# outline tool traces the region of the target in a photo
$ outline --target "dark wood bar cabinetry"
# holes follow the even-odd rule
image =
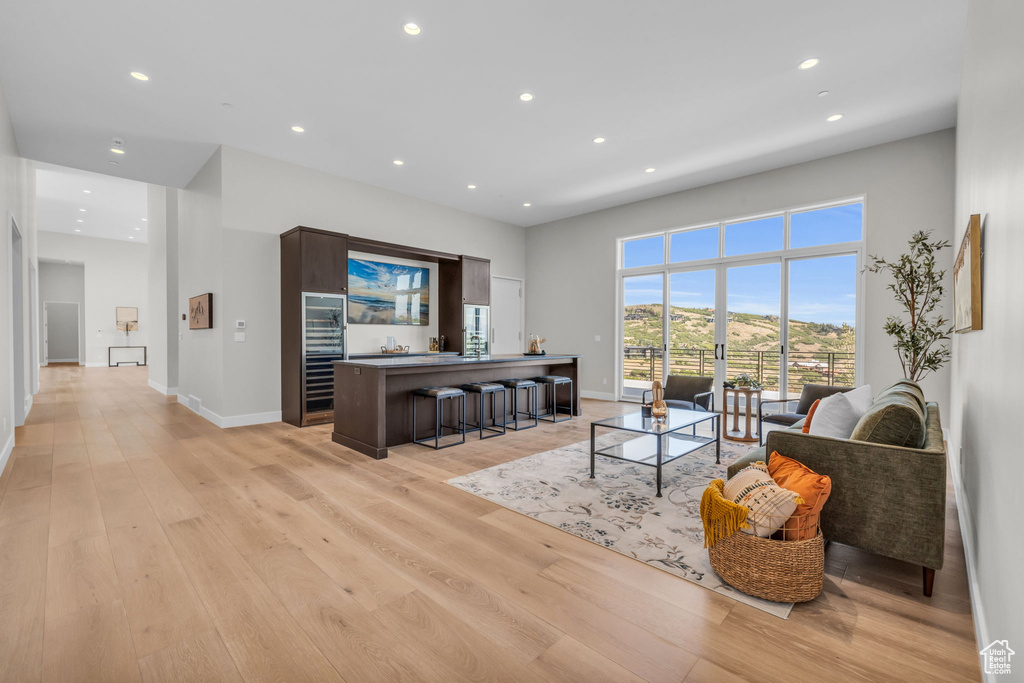
[[[299,226],[281,234],[281,364],[282,420],[298,427],[334,421],[334,361],[358,356],[345,347],[347,321],[341,313],[347,312],[349,251],[438,264],[438,282],[432,283],[430,295],[437,298],[437,334],[446,338],[445,352],[460,354],[464,352],[464,305],[488,306],[490,302],[490,263],[488,259],[396,244],[308,227]]]
[[[305,227],[296,227],[280,236],[281,252],[281,361],[282,383],[282,421],[298,426],[327,423],[333,420],[333,372],[332,361],[344,359],[344,351],[332,353],[328,345],[322,353],[306,354],[307,350],[316,348],[317,335],[323,335],[318,326],[322,320],[303,314],[315,310],[311,304],[307,310],[305,294],[347,295],[347,281],[348,239],[346,235]]]

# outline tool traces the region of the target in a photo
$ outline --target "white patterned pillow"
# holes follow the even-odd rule
[[[726,482],[723,492],[725,498],[748,509],[747,523],[749,527],[740,530],[760,537],[769,537],[784,525],[793,514],[798,504],[804,503],[803,499],[796,493],[778,486],[769,474],[767,466],[763,461],[758,462],[740,471]]]

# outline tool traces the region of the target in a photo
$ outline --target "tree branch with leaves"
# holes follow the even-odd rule
[[[939,369],[949,361],[951,354],[949,346],[941,343],[949,339],[954,329],[948,319],[934,312],[943,300],[945,271],[937,268],[936,255],[951,245],[948,240],[930,241],[931,232],[917,231],[908,242],[910,250],[892,262],[873,255],[869,256],[871,263],[864,270],[873,273],[889,273],[893,280],[887,287],[904,309],[906,317],[892,315],[887,318],[884,330],[892,338],[902,366],[905,378],[916,381]]]

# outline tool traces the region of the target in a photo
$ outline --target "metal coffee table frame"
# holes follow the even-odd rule
[[[657,491],[656,496],[661,498],[662,466],[712,443],[716,445],[716,463],[720,463],[721,445],[721,414],[714,412],[670,409],[663,427],[659,428],[653,418],[644,418],[639,412],[593,422],[591,424],[590,478],[595,478],[596,455],[656,468]],[[598,450],[596,446],[596,427],[634,432],[645,436]],[[696,436],[696,425],[713,420],[714,437]],[[685,429],[692,429],[690,434],[680,433]]]

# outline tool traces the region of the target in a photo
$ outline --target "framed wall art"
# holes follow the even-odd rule
[[[981,240],[981,214],[975,214],[970,217],[969,223],[963,238],[953,267],[954,313],[954,328],[957,333],[982,330],[982,263]]]
[[[207,293],[189,298],[189,329],[210,329],[213,327],[212,306],[212,293]]]

